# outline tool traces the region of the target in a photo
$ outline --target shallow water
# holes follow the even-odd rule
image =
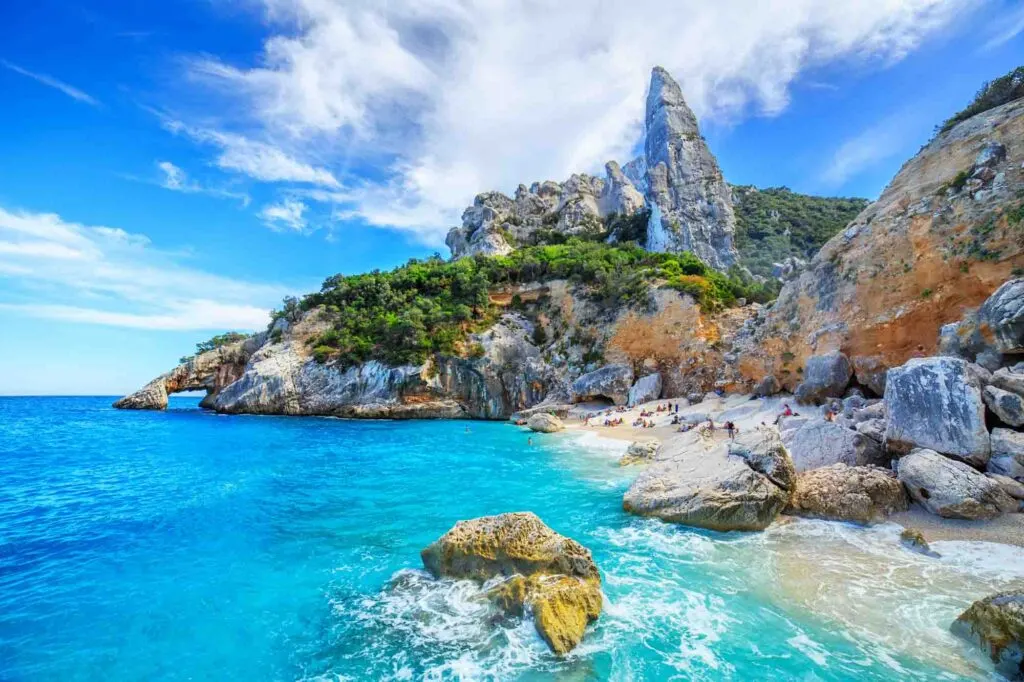
[[[334,419],[220,416],[196,410],[194,399],[174,399],[167,413],[115,412],[106,398],[0,399],[0,680],[96,679],[403,680],[493,679],[498,680],[788,680],[995,679],[987,662],[947,632],[949,622],[975,598],[1024,582],[1024,551],[979,543],[934,543],[943,558],[931,559],[900,549],[895,525],[864,529],[820,522],[783,522],[760,534],[715,534],[636,519],[621,513],[621,496],[635,472],[615,466],[622,444],[567,434],[532,437],[510,424],[449,422],[352,422]],[[528,622],[498,618],[471,582],[433,581],[420,571],[419,550],[461,518],[527,509],[591,548],[605,580],[606,610],[577,652],[562,661],[551,656]]]

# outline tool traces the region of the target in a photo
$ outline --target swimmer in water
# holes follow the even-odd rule
[[[528,440],[528,446],[532,446],[532,437],[529,437]]]

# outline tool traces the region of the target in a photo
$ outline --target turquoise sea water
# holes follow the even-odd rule
[[[509,424],[450,422],[355,422],[332,419],[220,416],[195,409],[196,399],[174,398],[167,413],[114,411],[108,398],[0,398],[0,680],[461,680],[792,680],[993,679],[988,663],[946,632],[949,622],[973,599],[1024,580],[1024,553],[1003,546],[937,542],[944,558],[933,560],[899,549],[894,525],[867,530],[820,522],[783,523],[760,535],[696,532],[622,514],[621,496],[635,472],[615,466],[622,444],[570,435],[532,436]],[[575,654],[561,661],[549,654],[529,623],[497,618],[472,583],[432,580],[420,571],[419,550],[460,519],[515,510],[533,510],[552,527],[590,546],[604,578],[605,612]]]

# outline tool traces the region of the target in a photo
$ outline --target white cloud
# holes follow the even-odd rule
[[[287,198],[278,203],[264,206],[259,215],[269,227],[276,229],[282,226],[298,232],[306,231],[307,223],[304,215],[308,207],[304,202],[291,198]]]
[[[1024,5],[1016,7],[1015,11],[1005,13],[1000,16],[998,22],[993,24],[991,27],[993,34],[991,38],[983,45],[983,49],[995,49],[1009,42],[1024,32]]]
[[[184,170],[169,161],[160,161],[156,164],[163,177],[156,183],[166,189],[179,192],[203,194],[222,198],[240,200],[243,206],[248,206],[251,200],[248,194],[241,192],[237,192],[222,188],[205,186],[190,178]]]
[[[45,74],[34,72],[4,60],[0,60],[0,64],[9,70],[34,80],[42,84],[55,89],[74,99],[88,104],[95,107],[100,107],[101,103],[95,98],[83,91],[51,76]]]
[[[732,121],[755,112],[774,114],[788,106],[790,86],[806,69],[841,60],[885,65],[900,59],[981,0],[862,0],[856,3],[813,0],[717,1],[612,0],[586,6],[554,0],[391,0],[261,0],[271,32],[258,64],[247,67],[206,58],[190,61],[190,73],[234,101],[230,110],[249,112],[249,117],[230,129],[252,144],[267,144],[306,169],[303,173],[256,172],[253,158],[277,165],[237,139],[206,136],[225,150],[216,163],[262,177],[346,188],[336,212],[358,217],[371,224],[398,227],[436,245],[477,192],[492,189],[512,191],[519,182],[566,178],[572,171],[597,170],[608,159],[627,160],[641,133],[644,93],[652,65],[664,65],[679,79],[694,110],[705,120]],[[215,120],[224,111],[208,111]]]
[[[268,322],[268,310],[288,292],[282,287],[235,280],[193,268],[181,262],[181,257],[154,248],[146,237],[115,228],[91,226],[65,221],[59,215],[0,210],[0,308],[12,312],[51,319],[150,329],[259,329]]]
[[[833,154],[821,174],[821,179],[825,187],[838,187],[848,180],[871,168],[879,163],[902,153],[914,127],[912,117],[906,113],[900,113],[888,117],[842,143]]]

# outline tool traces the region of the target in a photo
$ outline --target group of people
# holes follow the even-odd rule
[[[633,422],[632,426],[638,428],[654,428],[656,425],[653,420],[647,419],[643,417],[643,413],[641,413],[642,416]]]

